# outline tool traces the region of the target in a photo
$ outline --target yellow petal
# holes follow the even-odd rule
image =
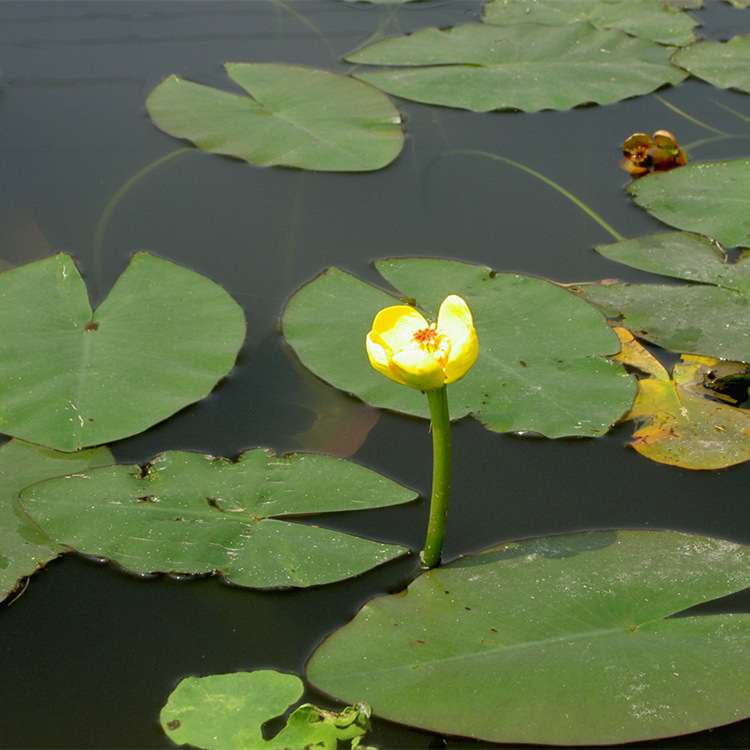
[[[451,342],[454,343],[464,338],[469,330],[473,328],[473,320],[472,315],[465,301],[460,297],[456,295],[449,295],[442,303],[438,314],[437,327],[438,334],[446,335]]]
[[[415,331],[428,327],[428,323],[422,315],[412,307],[406,306],[392,306],[382,310],[377,314],[373,323],[372,334],[377,341],[379,336],[383,343],[394,353],[411,345]]]
[[[396,376],[392,379],[400,378],[400,382],[413,388],[425,391],[440,388],[445,384],[445,374],[439,361],[425,351],[418,349],[408,349],[394,354],[390,361],[391,368]]]
[[[366,338],[366,349],[370,363],[374,369],[392,379],[395,379],[389,365],[389,362],[392,355],[392,351],[384,346],[382,340],[376,333],[370,332]]]
[[[478,338],[475,329],[472,327],[463,339],[453,344],[448,361],[445,367],[446,384],[452,383],[463,377],[473,365],[477,359],[479,348]]]
[[[450,353],[445,367],[446,383],[452,383],[463,377],[473,365],[478,355],[478,338],[473,323],[473,317],[465,301],[457,295],[451,295],[445,299],[441,305],[438,317],[438,333],[447,336],[451,343]]]

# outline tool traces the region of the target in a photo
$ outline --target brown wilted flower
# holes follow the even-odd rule
[[[635,178],[652,171],[666,171],[685,164],[687,160],[687,155],[677,142],[673,134],[665,130],[659,130],[654,133],[652,137],[644,133],[637,133],[630,136],[623,144],[622,148],[624,157],[619,163],[620,167],[627,171]]]

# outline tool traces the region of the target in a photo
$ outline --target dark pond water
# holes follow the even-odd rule
[[[189,449],[230,456],[258,444],[282,453],[306,447],[297,436],[311,426],[319,384],[296,365],[275,330],[288,295],[324,268],[334,264],[374,282],[371,259],[395,255],[426,255],[455,258],[567,282],[615,277],[635,281],[648,277],[596,255],[592,246],[612,241],[605,231],[561,196],[512,167],[476,160],[440,157],[451,148],[476,148],[515,159],[565,185],[628,237],[657,232],[661,225],[630,203],[623,190],[628,178],[617,168],[620,142],[632,132],[670,128],[685,145],[711,135],[651,95],[605,107],[586,107],[567,112],[477,114],[399,102],[409,133],[404,154],[386,170],[364,175],[309,174],[291,170],[263,169],[196,152],[180,156],[140,181],[117,206],[105,231],[99,257],[94,252],[95,229],[110,198],[137,171],[181,145],[151,125],[144,108],[145,95],[168,73],[228,89],[222,61],[291,62],[347,73],[340,58],[376,33],[391,34],[431,25],[446,26],[476,19],[481,4],[472,0],[432,1],[400,8],[315,0],[244,2],[3,2],[0,6],[0,142],[3,152],[0,186],[0,256],[18,263],[61,250],[75,255],[97,302],[104,296],[135,250],[147,250],[204,273],[227,289],[245,308],[250,331],[237,368],[208,399],[144,434],[113,446],[118,460],[143,462],[165,449]],[[229,587],[214,579],[177,581],[164,577],[138,579],[92,561],[70,555],[47,566],[16,602],[0,606],[0,746],[7,748],[171,748],[158,725],[158,712],[178,680],[186,675],[272,668],[299,674],[316,645],[375,594],[401,589],[414,576],[414,560],[402,560],[348,582],[309,591],[258,593]],[[642,527],[691,531],[750,544],[749,465],[702,474],[653,464],[624,446],[631,428],[621,426],[602,439],[552,441],[493,434],[471,419],[455,425],[454,495],[444,557],[448,559],[509,539],[587,529]],[[430,436],[425,422],[383,413],[354,458],[427,495],[430,481]],[[750,117],[750,97],[690,81],[659,93],[666,101],[713,127],[750,137],[750,125],[720,107],[726,105]],[[419,548],[428,507],[424,502],[333,520],[338,527]],[[382,748],[486,747],[377,722],[369,741]],[[648,746],[665,748],[750,747],[750,721]],[[711,26],[706,35],[719,39],[750,30],[750,14],[715,0],[706,0],[707,10],[695,14]],[[748,156],[750,139],[718,140],[693,151],[696,160]],[[305,697],[325,704],[326,699],[312,691]]]

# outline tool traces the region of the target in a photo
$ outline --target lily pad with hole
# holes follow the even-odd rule
[[[736,36],[726,42],[709,40],[699,42],[679,51],[672,57],[672,61],[692,74],[720,88],[732,88],[750,94],[750,36]]]
[[[462,25],[447,29],[427,28],[407,35],[376,41],[345,58],[350,62],[362,65],[399,66],[397,70],[374,72],[357,72],[356,77],[396,96],[420,102],[479,111],[514,109],[532,112],[545,109],[565,110],[587,103],[607,104],[650,92],[666,84],[678,84],[687,75],[668,61],[673,49],[642,39],[636,39],[616,30],[599,30],[587,23],[553,26],[519,24],[501,27],[482,23]]]
[[[702,355],[739,362],[750,362],[750,265],[747,252],[735,263],[730,263],[722,249],[707,238],[688,233],[673,232],[619,242],[597,248],[603,255],[637,268],[697,283],[684,285],[646,284],[586,284],[577,286],[577,292],[639,337],[673,351]]]
[[[7,323],[0,330],[0,432],[58,450],[69,451],[117,440],[141,432],[208,394],[232,368],[245,335],[244,312],[222,288],[201,275],[147,253],[136,253],[104,302],[92,311],[83,279],[70,255],[60,254],[0,274],[0,312]]]
[[[230,78],[251,96],[240,95],[202,85],[171,75],[163,81],[149,94],[146,104],[154,125],[174,136],[189,140],[202,150],[235,157],[259,166],[274,165],[324,171],[366,171],[380,169],[395,159],[404,145],[398,110],[382,92],[360,81],[327,71],[293,65],[269,63],[226,63],[225,68]]]
[[[561,287],[537,278],[516,274],[495,273],[485,266],[431,258],[399,258],[377,261],[377,269],[400,293],[395,295],[376,288],[338,269],[329,269],[297,292],[287,304],[282,321],[284,335],[304,364],[320,378],[374,406],[424,417],[428,416],[427,401],[421,393],[388,380],[370,366],[365,349],[365,340],[377,311],[400,302],[399,297],[413,299],[429,320],[434,321],[441,301],[450,294],[459,294],[470,305],[479,338],[479,356],[474,366],[463,379],[449,386],[450,417],[457,419],[471,413],[494,431],[536,432],[550,437],[601,435],[631,407],[636,382],[622,368],[605,357],[619,351],[619,343],[603,316]]]
[[[236,585],[259,588],[312,586],[349,578],[409,552],[402,546],[378,542],[300,521],[295,517],[376,508],[407,502],[415,498],[415,493],[362,466],[316,453],[277,457],[269,450],[255,449],[243,453],[236,462],[196,453],[174,451],[158,455],[147,467],[117,465],[41,483],[20,494],[21,507],[50,538],[82,553],[109,559],[136,573],[164,572],[195,575],[217,573]]]
[[[54,451],[13,439],[0,447],[0,475],[4,493],[0,503],[0,601],[19,586],[19,582],[68,549],[50,540],[17,507],[16,498],[20,491],[33,484],[47,479],[114,463],[114,459],[108,449],[102,447],[73,453]]]
[[[685,611],[694,606],[750,587],[750,548],[729,541],[666,531],[615,531],[583,533],[506,543],[424,573],[401,594],[372,598],[352,620],[322,643],[307,666],[307,677],[316,687],[343,700],[366,700],[376,716],[432,732],[470,737],[489,742],[542,744],[557,746],[619,744],[693,732],[750,717],[750,614],[732,611],[731,604],[711,614]]]
[[[484,5],[483,22],[498,25],[522,23],[536,23],[548,25],[564,25],[577,22],[587,22],[600,29],[618,29],[630,35],[669,45],[682,46],[693,43],[696,39],[693,29],[700,24],[689,15],[658,0],[569,0],[491,0]]]
[[[669,171],[650,174],[632,182],[627,188],[636,203],[664,223],[682,230],[698,233],[714,239],[727,247],[750,247],[750,159],[736,159],[727,161],[705,162],[694,162]]]

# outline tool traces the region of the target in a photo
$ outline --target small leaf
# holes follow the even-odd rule
[[[236,462],[195,453],[171,451],[157,456],[145,470],[135,466],[112,466],[38,484],[21,494],[21,506],[50,537],[80,552],[114,560],[127,569],[140,573],[157,572],[204,574],[218,572],[234,584],[251,587],[306,586],[323,584],[354,576],[406,553],[406,549],[303,523],[281,520],[285,517],[381,507],[407,502],[416,494],[362,466],[326,456],[299,454],[280,459],[270,451],[255,449],[243,453]]]
[[[705,355],[740,362],[750,362],[750,318],[748,314],[750,283],[750,264],[745,253],[736,264],[727,263],[722,250],[705,238],[685,233],[668,233],[621,242],[598,248],[602,254],[637,268],[702,283],[686,285],[628,284],[581,284],[575,290],[581,295],[638,336],[673,351]]]
[[[535,23],[549,25],[562,25],[586,20],[598,29],[618,29],[630,35],[665,44],[683,46],[695,41],[693,28],[699,24],[695,19],[658,0],[573,0],[493,0],[485,4],[483,20],[487,23],[502,25],[518,23]]]
[[[276,165],[326,171],[363,171],[380,169],[395,159],[404,145],[398,110],[380,91],[349,77],[311,68],[281,64],[251,63],[225,63],[229,77],[253,97],[242,96],[190,82],[173,75],[168,77],[153,90],[147,100],[148,111],[156,126],[175,137],[189,139],[202,150],[236,157],[259,166]]]
[[[264,739],[262,725],[282,714],[302,696],[304,684],[297,676],[271,670],[258,671],[184,678],[177,686],[159,715],[162,728],[175,743],[214,750],[304,750],[311,748],[322,750],[336,750],[338,743],[362,737],[370,728],[368,704],[359,703],[340,712],[326,711],[310,704],[300,705],[289,717],[286,725],[273,739]]]
[[[0,316],[9,323],[0,328],[0,432],[66,452],[119,439],[141,432],[205,396],[232,367],[246,332],[243,311],[223,289],[206,278],[170,262],[145,253],[136,253],[104,302],[92,313],[83,280],[70,255],[59,254],[0,274]]]
[[[706,387],[706,383],[732,373],[747,373],[747,366],[694,355],[683,355],[681,361],[673,369],[672,377],[650,353],[638,344],[630,333],[624,329],[617,329],[623,343],[623,351],[616,358],[621,362],[649,373],[652,377],[639,379],[638,392],[633,407],[626,419],[636,420],[639,424],[631,444],[639,453],[654,461],[690,469],[718,469],[750,460],[750,411],[720,402],[714,398],[715,392]]]
[[[471,413],[495,431],[533,431],[552,437],[568,435],[591,436],[603,434],[630,406],[635,391],[633,379],[603,356],[619,351],[619,343],[601,315],[559,286],[525,275],[495,273],[485,266],[428,258],[400,258],[376,262],[379,272],[407,298],[414,298],[430,320],[434,320],[440,302],[451,293],[465,298],[475,318],[480,349],[478,361],[465,377],[448,388],[452,420]],[[337,269],[330,269],[298,291],[287,305],[282,322],[284,335],[305,365],[327,382],[375,406],[427,417],[427,401],[419,392],[396,384],[376,372],[368,362],[364,342],[377,311],[394,304],[394,297]]]
[[[687,75],[669,63],[669,48],[616,31],[601,31],[584,22],[562,26],[520,24],[499,28],[490,24],[467,24],[444,30],[429,28],[404,36],[390,38],[375,42],[347,57],[349,62],[371,65],[406,66],[399,70],[358,74],[357,77],[399,97],[427,103],[479,111],[518,109],[531,112],[546,109],[564,110],[586,103],[605,104],[652,91],[667,83],[677,84]]]
[[[268,670],[253,671],[201,677],[188,677],[180,681],[160,713],[160,724],[172,741],[180,745],[189,745],[210,750],[254,750],[271,748],[262,735],[262,724],[280,715],[301,698],[304,690],[302,681],[294,675]]]
[[[636,203],[665,223],[676,228],[705,235],[729,247],[750,247],[750,159],[735,160],[688,164],[672,171],[651,174],[635,181],[628,186],[628,191]]]
[[[63,453],[46,449],[12,439],[0,448],[0,475],[4,494],[0,502],[0,599],[4,598],[16,588],[20,580],[29,575],[68,549],[51,541],[23,513],[17,512],[16,497],[21,490],[43,480],[113,463],[114,459],[107,448],[99,448],[73,453]]]
[[[694,605],[739,591],[750,585],[750,548],[726,541],[666,531],[613,531],[583,533],[506,543],[424,573],[401,594],[376,597],[366,604],[353,620],[324,641],[307,665],[308,678],[319,688],[346,701],[366,699],[377,716],[435,733],[473,737],[487,742],[562,745],[618,744],[692,732],[750,717],[750,614],[685,614]]]
[[[672,58],[673,63],[687,70],[693,75],[721,88],[731,88],[750,93],[750,36],[737,36],[725,42],[713,41],[701,41],[675,53]]]

